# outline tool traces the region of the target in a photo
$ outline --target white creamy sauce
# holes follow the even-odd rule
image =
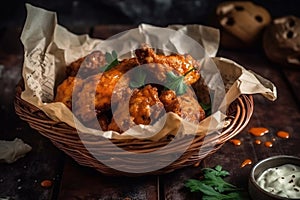
[[[293,199],[299,199],[300,197],[300,167],[295,165],[290,164],[286,164],[281,166],[270,168],[265,171],[258,177],[257,182],[260,187],[269,192],[275,195],[276,195]]]

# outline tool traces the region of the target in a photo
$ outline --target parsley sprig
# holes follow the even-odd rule
[[[135,73],[131,80],[129,84],[131,88],[138,88],[146,84],[145,83],[145,82],[147,75],[141,67],[137,67]]]
[[[107,64],[102,67],[101,67],[100,71],[103,72],[105,72],[109,70],[115,66],[119,64],[118,58],[117,54],[115,50],[114,49],[111,53],[107,52],[105,53],[105,57]]]
[[[181,95],[185,93],[186,92],[188,87],[186,83],[184,81],[184,77],[191,72],[195,70],[195,68],[193,68],[191,69],[183,75],[177,75],[172,71],[170,71],[166,72],[166,80],[165,85],[167,89],[169,89],[174,90],[177,95]],[[148,74],[143,70],[140,67],[139,69],[138,67],[137,72],[135,72],[135,75],[130,82],[130,87],[133,88],[138,88],[144,85]]]
[[[186,83],[184,81],[184,77],[190,73],[191,72],[195,70],[197,68],[192,68],[183,75],[177,76],[179,75],[174,74],[173,71],[171,71],[167,72],[166,77],[167,77],[166,86],[169,90],[170,89],[174,90],[177,95],[181,95],[185,93],[186,92],[188,87]]]
[[[209,104],[205,104],[201,102],[199,102],[200,105],[205,112],[207,116],[211,115],[212,111],[212,108],[210,102]]]
[[[244,199],[244,194],[243,194],[241,189],[225,181],[223,177],[230,175],[228,171],[222,170],[222,167],[218,164],[214,169],[210,168],[206,168],[202,169],[203,175],[203,179],[199,180],[195,179],[189,179],[185,184],[185,186],[189,188],[191,192],[202,192],[203,196],[202,197],[203,200],[240,200]]]

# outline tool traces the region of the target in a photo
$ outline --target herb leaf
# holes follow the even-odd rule
[[[166,87],[175,91],[176,95],[180,95],[184,94],[187,90],[188,86],[187,85],[184,81],[184,77],[190,73],[191,72],[197,69],[193,67],[194,68],[192,68],[186,72],[183,76],[179,76],[175,74],[171,71],[167,72],[166,77],[167,81],[166,82]]]
[[[241,200],[245,198],[243,194],[240,189],[233,185],[225,181],[224,181],[222,177],[228,176],[230,172],[223,170],[222,171],[222,166],[218,165],[213,169],[214,168],[206,168],[202,169],[203,175],[204,178],[200,180],[192,179],[187,180],[185,186],[189,188],[191,192],[201,192],[203,195],[202,199],[207,200]]]
[[[103,72],[110,70],[112,68],[118,64],[119,64],[119,61],[118,60],[116,51],[113,50],[112,53],[107,52],[105,53],[105,57],[107,64],[102,67],[101,67],[100,71]]]
[[[216,169],[209,168],[205,168],[201,170],[205,172],[207,171],[209,173],[205,173],[208,174],[210,173],[218,177],[224,177],[229,175],[229,172],[224,170],[222,170],[222,166],[218,165],[214,168]]]
[[[200,105],[205,112],[207,116],[211,115],[211,111],[212,113],[211,108],[211,104],[205,104],[201,102],[199,102]]]
[[[147,74],[141,69],[143,68],[138,67],[136,70],[136,71],[129,84],[130,87],[133,88],[138,88],[144,85],[145,85],[145,81]]]
[[[199,180],[191,179],[189,179],[187,183],[184,185],[187,187],[189,187],[192,192],[199,191],[200,191],[205,194],[211,196],[217,196],[220,194],[216,191],[210,186],[206,184],[205,184]]]
[[[184,76],[179,76],[175,75],[172,71],[168,71],[166,75],[167,79],[166,86],[169,90],[170,89],[174,90],[177,95],[181,95],[185,93],[187,89],[187,86],[184,81]]]

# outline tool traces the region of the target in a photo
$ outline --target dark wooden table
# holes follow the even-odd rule
[[[0,29],[0,113],[1,121],[0,132],[0,140],[12,140],[17,137],[21,139],[32,147],[32,151],[24,157],[11,164],[0,164],[0,198],[29,200],[36,199],[151,199],[199,199],[200,195],[196,193],[190,193],[184,186],[185,181],[190,178],[197,178],[202,167],[213,167],[219,164],[231,174],[226,180],[247,190],[248,176],[252,166],[259,160],[275,155],[289,155],[300,156],[299,146],[300,142],[300,69],[288,69],[267,60],[261,48],[256,48],[248,50],[237,50],[219,49],[218,56],[229,58],[254,71],[270,80],[276,85],[278,92],[278,98],[274,103],[259,95],[254,95],[255,106],[253,115],[248,125],[236,138],[242,141],[241,146],[235,146],[228,141],[219,151],[203,160],[198,167],[192,166],[177,170],[171,173],[159,176],[147,176],[131,178],[127,177],[113,177],[105,176],[91,168],[81,166],[53,145],[51,141],[41,135],[35,130],[31,128],[15,114],[13,103],[15,92],[15,87],[20,78],[23,59],[23,48],[19,40],[21,29],[17,28]],[[70,30],[76,33],[88,33],[92,36],[103,39],[121,31],[132,28],[134,26],[114,25],[103,25],[91,28],[75,28]],[[263,144],[259,145],[254,144],[254,137],[247,132],[249,128],[260,126],[270,129],[270,133],[262,137],[262,141],[275,139],[272,148],[267,148]],[[280,129],[290,133],[290,139],[281,139],[275,136]],[[43,188],[40,184],[44,179],[53,180],[53,185],[49,188]],[[248,158],[252,160],[253,164],[240,169],[241,163]]]

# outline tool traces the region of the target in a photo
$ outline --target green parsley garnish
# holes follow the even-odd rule
[[[203,179],[199,180],[195,179],[189,179],[185,184],[185,186],[189,188],[191,192],[200,192],[203,194],[202,199],[205,200],[240,200],[245,199],[245,195],[240,188],[238,188],[235,186],[223,180],[223,177],[228,176],[229,172],[221,169],[223,168],[219,165],[214,168],[215,169],[210,168],[206,168],[202,169],[203,175]]]
[[[112,68],[118,64],[119,64],[119,61],[118,60],[116,51],[113,50],[112,53],[106,52],[105,57],[107,64],[102,67],[101,67],[100,71],[103,72],[110,70]]]
[[[179,76],[175,74],[171,71],[167,72],[166,77],[167,78],[166,85],[167,88],[170,89],[174,90],[177,95],[181,95],[185,93],[186,92],[188,87],[186,83],[184,81],[184,77],[192,71],[196,70],[194,69],[196,68],[192,68],[182,76]]]
[[[169,89],[174,90],[177,95],[181,95],[185,93],[187,89],[187,86],[184,81],[184,76],[179,76],[175,75],[172,71],[170,71],[166,73],[167,78],[166,87]]]
[[[146,84],[145,83],[145,82],[147,75],[143,70],[141,67],[137,67],[135,73],[133,78],[132,76],[132,79],[129,84],[131,88],[138,88]]]
[[[207,116],[211,115],[211,111],[212,113],[211,108],[211,104],[205,104],[201,102],[199,102],[200,105],[205,112]]]

